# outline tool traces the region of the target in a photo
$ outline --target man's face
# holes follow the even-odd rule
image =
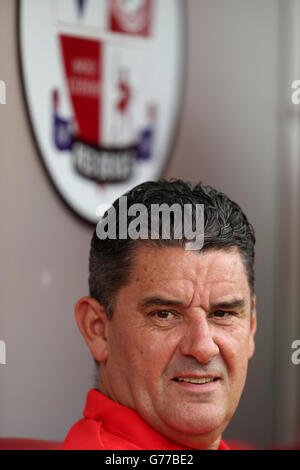
[[[217,441],[237,407],[245,383],[248,361],[254,351],[253,339],[256,326],[255,307],[251,315],[251,296],[244,265],[240,254],[236,248],[229,250],[213,250],[197,253],[174,247],[159,249],[142,246],[138,250],[133,264],[130,282],[117,293],[113,318],[106,323],[108,358],[101,366],[100,390],[115,401],[133,409],[150,425],[168,437],[182,444],[203,446]]]

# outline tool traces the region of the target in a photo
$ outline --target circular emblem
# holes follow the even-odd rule
[[[19,37],[21,64],[26,100],[34,136],[44,163],[59,193],[78,214],[93,223],[97,221],[104,209],[123,193],[141,182],[159,178],[168,158],[180,108],[183,77],[183,8],[181,0],[44,0],[40,3],[29,0],[19,0]]]

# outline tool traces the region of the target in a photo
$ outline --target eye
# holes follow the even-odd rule
[[[177,314],[169,310],[156,310],[155,312],[151,312],[150,315],[153,318],[155,318],[159,320],[172,320],[175,316]]]
[[[170,319],[174,316],[173,312],[166,310],[162,310],[154,312],[153,311],[152,316],[153,316],[160,319],[166,320]]]
[[[220,318],[224,318],[229,316],[233,316],[234,314],[234,312],[229,311],[225,311],[219,310],[214,312],[210,315],[212,316]]]

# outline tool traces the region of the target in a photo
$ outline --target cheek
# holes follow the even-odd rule
[[[172,332],[160,331],[152,329],[153,330],[147,330],[139,333],[135,339],[134,346],[134,350],[132,347],[132,354],[136,370],[139,370],[140,377],[152,383],[152,385],[157,384],[159,379],[163,377],[165,372],[175,353],[178,341],[176,335]]]
[[[228,328],[220,338],[218,342],[221,354],[226,364],[229,376],[234,377],[239,377],[242,381],[246,374],[248,362],[249,338],[249,332],[247,328],[243,327],[232,327]]]
[[[132,362],[135,356],[134,356],[133,352],[136,347],[133,340],[133,337],[130,336],[130,329],[127,324],[121,328],[116,324],[111,324],[108,335],[108,360],[111,365],[115,368],[120,369],[126,371],[132,366]]]
[[[163,367],[168,360],[170,356],[170,352],[173,348],[167,338],[162,336],[163,335],[153,333],[153,332],[148,333],[140,334],[138,341],[135,342],[136,351],[139,355],[140,361],[144,363],[145,367],[149,366],[152,370],[156,370]]]
[[[114,362],[118,368],[121,368],[126,371],[131,370],[130,377],[145,375],[145,371],[151,363],[155,363],[153,352],[155,347],[143,330],[128,322],[125,325],[123,322],[122,327],[118,325],[111,329],[109,337],[109,358],[111,359],[111,363]]]

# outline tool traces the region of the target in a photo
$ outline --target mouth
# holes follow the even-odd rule
[[[199,385],[217,381],[220,378],[216,377],[174,377],[172,380],[176,382],[181,382]]]

